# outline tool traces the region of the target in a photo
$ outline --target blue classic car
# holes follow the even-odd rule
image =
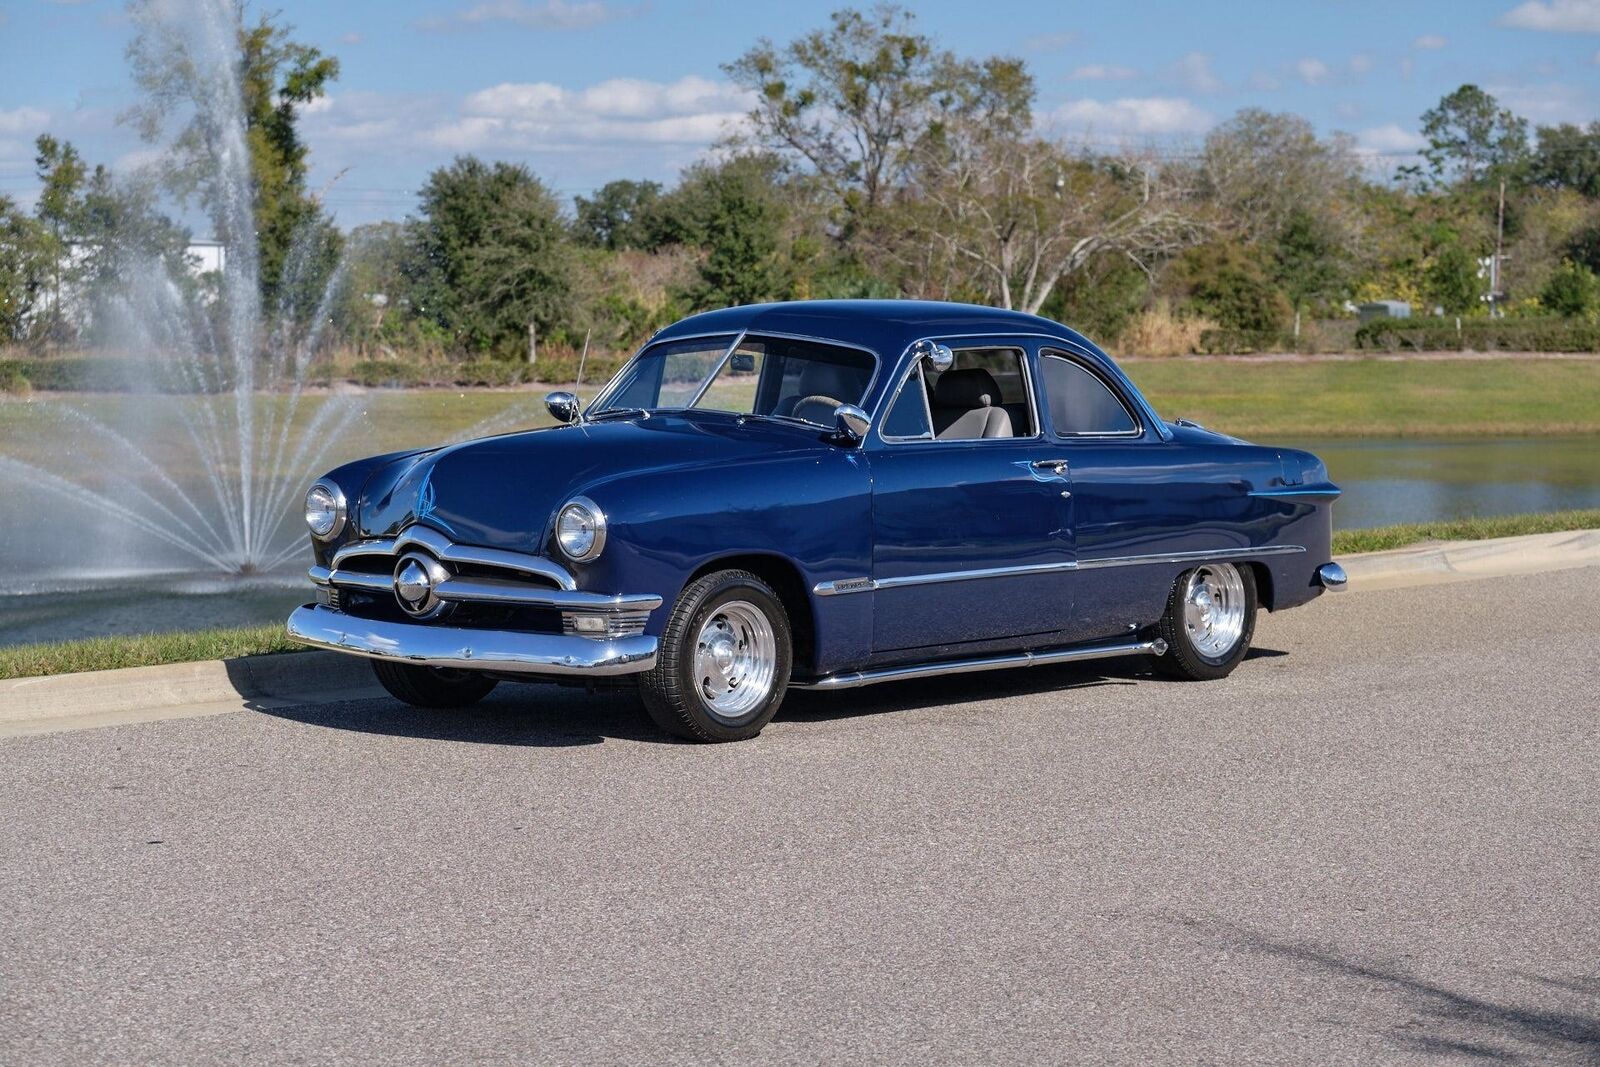
[[[738,307],[694,316],[659,332],[583,410],[572,394],[552,393],[545,403],[562,425],[353,462],[317,481],[306,498],[318,598],[289,617],[289,635],[305,644],[370,657],[379,680],[398,699],[427,708],[471,704],[503,680],[635,685],[655,722],[675,735],[706,742],[751,738],[765,726],[791,688],[829,690],[950,673],[1144,654],[1163,675],[1198,680],[1227,676],[1247,654],[1258,607],[1281,611],[1346,584],[1330,553],[1330,505],[1339,493],[1313,454],[1249,444],[1182,421],[1165,423],[1103,351],[1074,331],[1042,318],[984,307],[905,301],[825,301]]]

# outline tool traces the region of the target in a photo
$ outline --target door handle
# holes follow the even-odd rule
[[[1058,476],[1065,476],[1069,468],[1068,460],[1062,459],[1043,459],[1033,461],[1031,465],[1033,469],[1050,472]]]

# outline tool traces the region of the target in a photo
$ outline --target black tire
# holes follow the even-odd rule
[[[685,588],[674,605],[663,632],[655,667],[640,676],[639,692],[650,717],[663,730],[680,738],[701,742],[725,742],[754,738],[770,722],[784,698],[792,665],[792,638],[786,611],[776,593],[755,574],[739,570],[723,570],[702,577]],[[732,719],[719,714],[706,698],[700,679],[695,679],[698,639],[708,620],[716,618],[718,608],[741,602],[759,609],[770,625],[775,662],[768,693],[757,707]]]
[[[1184,680],[1215,680],[1228,676],[1247,655],[1253,636],[1258,605],[1253,569],[1247,564],[1234,565],[1222,564],[1197,567],[1181,574],[1174,583],[1165,611],[1157,627],[1157,634],[1168,643],[1166,653],[1153,659],[1155,669],[1164,676]],[[1241,578],[1244,615],[1242,630],[1235,644],[1222,656],[1208,656],[1197,647],[1186,624],[1184,595],[1192,576],[1209,566],[1229,567]]]
[[[477,703],[496,687],[498,680],[476,672],[427,667],[381,660],[371,660],[372,669],[381,684],[393,697],[416,707],[437,709],[466,707]]]

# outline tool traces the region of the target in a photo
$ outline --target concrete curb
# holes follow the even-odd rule
[[[1600,530],[1582,530],[1471,541],[1433,541],[1386,551],[1341,557],[1340,561],[1349,576],[1351,590],[1378,590],[1553,571],[1600,565]]]
[[[344,699],[361,699],[383,695],[365,661],[333,652],[306,652],[6,680],[0,682],[0,737],[25,735],[170,718],[218,714],[247,709],[285,707]]]
[[[357,657],[329,652],[297,653],[0,681],[0,738],[134,723],[384,696],[365,662]],[[1370,591],[1600,565],[1600,529],[1474,541],[1430,542],[1395,550],[1342,557],[1353,591]]]

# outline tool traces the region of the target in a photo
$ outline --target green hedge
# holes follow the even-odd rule
[[[31,392],[31,382],[24,372],[18,361],[0,361],[0,394],[25,395]]]
[[[1454,318],[1427,317],[1415,319],[1379,318],[1356,330],[1355,342],[1357,349],[1389,351],[1470,351],[1600,352],[1600,323],[1578,318],[1463,319],[1458,330]]]
[[[359,361],[344,368],[317,366],[308,377],[308,384],[322,386],[345,380],[372,388],[410,388],[427,386],[508,387],[534,381],[569,382],[577,371],[577,356],[553,355],[531,368],[524,362],[479,357],[459,363],[423,362],[404,359],[372,359]],[[79,392],[122,392],[134,389],[173,393],[193,392],[192,383],[174,370],[126,359],[99,357],[62,357],[58,358],[0,359],[0,392],[19,393],[33,390]],[[609,378],[627,357],[623,355],[591,356],[584,365],[584,381],[593,385]],[[230,381],[212,384],[215,391],[230,388]]]

